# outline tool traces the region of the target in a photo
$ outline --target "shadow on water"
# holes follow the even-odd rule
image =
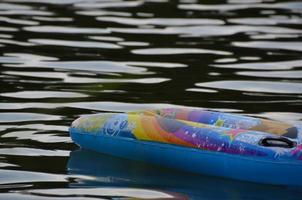
[[[266,185],[246,182],[236,181],[214,177],[200,175],[146,164],[147,163],[138,162],[110,156],[85,150],[72,151],[68,163],[68,173],[71,175],[84,175],[69,185],[72,187],[95,187],[104,188],[108,187],[133,188],[141,188],[153,190],[174,192],[186,196],[190,199],[261,199],[269,197],[272,199],[300,199],[302,192],[299,188],[291,188],[280,186]]]

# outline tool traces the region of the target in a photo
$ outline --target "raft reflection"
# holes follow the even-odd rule
[[[85,150],[79,150],[71,152],[68,164],[68,172],[72,175],[85,175],[71,184],[71,187],[113,187],[140,188],[161,191],[169,191],[168,193],[176,199],[184,199],[186,196],[189,199],[261,199],[264,197],[271,197],[271,199],[289,199],[291,200],[300,199],[302,192],[302,188],[291,188],[279,186],[266,185],[237,181],[189,173],[155,166],[144,163],[114,157]]]

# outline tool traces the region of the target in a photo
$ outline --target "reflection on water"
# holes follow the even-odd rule
[[[59,189],[52,189],[42,190],[44,189],[36,190],[29,190],[28,193],[41,196],[46,195],[44,196],[51,195],[57,197],[64,198],[70,196],[74,196],[79,195],[83,198],[87,198],[92,197],[92,199],[106,199],[111,197],[113,199],[150,199],[155,200],[157,199],[162,200],[162,199],[166,200],[171,199],[180,200],[184,200],[189,199],[184,196],[180,194],[174,193],[170,193],[162,191],[149,189],[124,188],[112,187],[99,187],[95,188],[83,188],[77,189],[79,188]]]
[[[73,187],[80,187],[85,186],[94,187],[98,186],[105,187],[117,186],[122,188],[129,187],[147,188],[152,190],[156,188],[163,188],[168,191],[172,191],[178,193],[186,194],[189,199],[231,199],[235,197],[239,199],[261,199],[265,196],[269,197],[272,199],[299,199],[300,197],[292,195],[293,192],[297,192],[293,189],[277,186],[264,185],[219,178],[198,175],[169,169],[157,167],[153,165],[132,161],[83,150],[71,152],[68,164],[68,170],[70,175],[83,175],[83,176],[70,185]],[[297,194],[301,195],[302,191],[298,191]]]
[[[195,0],[164,1],[144,0],[116,0],[112,1],[94,0],[2,0],[0,4],[0,133],[1,140],[0,153],[0,199],[102,199],[156,198],[161,199],[267,199],[299,199],[302,189],[259,185],[196,175],[154,167],[84,151],[74,151],[78,148],[72,143],[67,131],[71,121],[80,115],[102,112],[122,112],[150,108],[158,108],[178,106],[196,107],[237,113],[291,122],[302,123],[302,54],[302,5],[301,1],[255,0],[226,0],[210,2]]]

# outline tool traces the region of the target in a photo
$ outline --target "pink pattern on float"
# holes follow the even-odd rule
[[[301,161],[302,159],[302,144],[298,145],[292,152],[292,155],[298,157]]]

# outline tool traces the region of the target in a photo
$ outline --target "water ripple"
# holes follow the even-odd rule
[[[101,9],[108,8],[115,8],[115,7],[119,8],[132,7],[136,7],[141,5],[145,2],[143,1],[135,1],[133,0],[131,1],[126,2],[122,1],[102,2],[92,2],[94,3],[87,2],[83,2],[74,4],[75,7],[78,7],[82,9],[84,8],[85,9],[94,8],[92,9],[99,8],[103,8]]]
[[[233,18],[228,20],[228,22],[232,23],[250,25],[269,25],[286,24],[302,24],[302,22],[301,18],[297,17],[288,18],[284,17],[265,18],[264,17],[260,18],[261,17],[257,18],[253,17],[254,18]]]
[[[147,49],[142,49],[132,50],[132,53],[142,55],[166,55],[185,54],[206,54],[223,55],[232,55],[232,53],[230,52],[214,50],[203,49],[191,48],[149,48]]]
[[[240,71],[235,74],[237,74],[243,76],[259,77],[276,78],[286,78],[301,79],[302,77],[302,70],[293,70],[289,71],[273,71],[269,72],[259,71]]]
[[[55,120],[59,120],[63,117],[56,115],[41,114],[33,113],[27,113],[9,112],[10,113],[1,112],[0,115],[0,123],[4,123],[4,122],[8,123],[17,122],[36,121],[48,121]]]
[[[81,93],[69,92],[63,91],[65,92],[57,91],[51,91],[47,90],[49,91],[24,91],[5,93],[0,93],[0,96],[7,97],[16,98],[33,99],[52,98],[81,98],[89,96]]]
[[[25,156],[37,157],[42,156],[67,156],[69,155],[69,151],[57,150],[47,150],[39,149],[27,148],[23,148],[19,147],[21,148],[0,148],[0,155],[6,155]],[[24,134],[25,133],[26,135],[26,132],[20,132]],[[28,132],[27,133],[28,135]]]
[[[254,48],[263,49],[278,49],[287,50],[298,51],[302,51],[302,42],[291,42],[277,41],[279,42],[273,41],[254,41],[252,42],[233,42],[232,45],[240,47]]]
[[[30,20],[19,19],[15,19],[7,17],[0,17],[0,21],[12,24],[28,25],[39,25],[39,22]]]
[[[86,10],[82,11],[77,11],[76,13],[80,15],[93,16],[114,16],[127,17],[132,16],[132,14],[127,12],[110,11],[102,10]]]
[[[0,9],[0,15],[4,15],[4,16],[8,15],[12,15],[27,16],[50,16],[55,15],[51,12],[39,10],[7,10],[1,11]]]
[[[168,18],[153,18],[149,19],[133,18],[110,17],[97,17],[96,19],[100,21],[111,22],[123,24],[128,25],[136,25],[134,26],[143,25],[148,25],[169,26],[181,26],[200,25],[219,25],[224,24],[224,21],[216,19],[190,19],[172,18],[174,19]]]
[[[121,46],[114,44],[102,42],[83,41],[73,41],[63,40],[45,39],[30,39],[29,42],[37,44],[47,45],[60,46],[71,47],[90,48],[110,49],[118,49],[122,48]]]
[[[205,87],[217,89],[224,89],[240,91],[257,92],[275,93],[284,94],[302,94],[302,83],[296,82],[284,82],[262,81],[237,81],[233,80],[235,81],[220,81],[201,83],[197,83],[196,86],[203,87]]]
[[[227,36],[236,34],[241,33],[255,32],[256,33],[274,33],[278,34],[279,33],[284,34],[288,33],[289,34],[297,33],[301,34],[302,30],[281,27],[267,26],[249,26],[239,25],[211,26],[206,25],[202,26],[186,26],[178,27],[156,28],[118,28],[109,28],[113,32],[121,33],[142,34],[158,34],[163,35],[170,34],[168,35],[179,34],[182,36],[191,37],[208,37]]]
[[[26,42],[22,42],[14,40],[6,39],[0,39],[0,44],[3,44],[8,45],[6,44],[21,46],[34,46],[34,44]]]
[[[110,31],[106,29],[98,28],[91,28],[77,27],[51,26],[28,26],[23,28],[24,30],[32,32],[47,33],[57,33],[76,34],[105,34],[110,33]]]
[[[302,67],[302,60],[292,60],[288,61],[284,61],[268,62],[254,62],[246,63],[228,64],[212,64],[211,66],[219,68],[223,68],[240,69],[247,69],[266,70],[288,70]]]
[[[286,199],[299,200],[302,194],[301,189],[289,190],[283,187],[255,184],[194,175],[107,156],[81,150],[71,141],[67,129],[76,117],[99,112],[123,112],[171,107],[184,108],[194,108],[239,113],[245,115],[296,123],[302,123],[302,67],[301,47],[302,29],[302,5],[301,1],[253,0],[226,0],[222,2],[216,1],[181,0],[177,1],[159,0],[1,0],[0,5],[0,132],[1,143],[0,150],[0,199],[56,200],[83,199],[126,199],[135,198],[160,199],[164,198],[173,199],[270,199],[282,200]]]
[[[27,10],[31,9],[31,6],[22,5],[18,4],[6,3],[0,3],[0,10]]]
[[[302,10],[302,3],[300,2],[286,2],[284,3],[269,3],[271,4],[265,3],[256,4],[251,3],[245,4],[246,3],[226,4],[215,4],[211,5],[201,4],[191,4],[187,5],[183,4],[178,6],[180,9],[193,10],[210,10],[225,11],[229,11],[247,9],[257,8],[274,9],[278,8],[279,9],[289,9],[293,11],[293,10],[299,12]]]
[[[0,170],[1,177],[3,177],[0,180],[0,184],[14,184],[18,183],[35,182],[66,182],[65,177],[63,176],[53,174],[36,172],[25,171],[13,170]],[[14,176],[11,175],[14,174]]]

